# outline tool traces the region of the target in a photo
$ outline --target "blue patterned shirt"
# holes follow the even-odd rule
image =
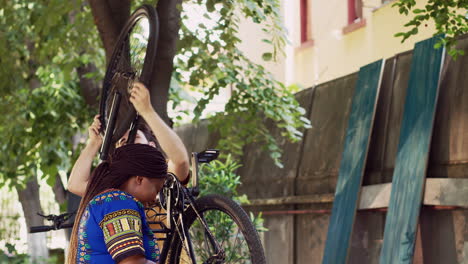
[[[131,195],[119,190],[113,189],[104,192],[94,197],[88,205],[79,222],[78,239],[77,263],[97,263],[102,264],[113,263],[117,263],[128,257],[136,255],[143,255],[148,259],[158,263],[159,257],[159,250],[153,233],[148,226],[143,205]]]

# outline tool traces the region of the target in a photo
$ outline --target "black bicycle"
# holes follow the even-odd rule
[[[199,163],[207,163],[217,158],[219,154],[217,150],[207,150],[200,153],[192,153],[191,164],[192,183],[190,188],[183,186],[174,175],[169,175],[159,196],[159,202],[153,207],[147,209],[147,218],[150,224],[156,224],[160,227],[153,230],[159,241],[163,244],[159,263],[255,263],[261,264],[266,263],[263,249],[257,232],[247,213],[234,201],[221,195],[207,195],[199,198],[198,177]],[[130,130],[127,142],[134,142],[139,116],[129,101],[130,91],[135,81],[139,81],[149,87],[156,50],[158,34],[158,21],[156,12],[152,6],[144,5],[136,10],[130,17],[123,29],[116,44],[105,74],[100,101],[100,116],[104,129],[104,139],[100,156],[105,161],[110,150],[129,128]],[[72,215],[65,214],[58,216],[45,216],[48,220],[53,221],[53,225],[36,227],[31,227],[30,232],[42,232],[64,228],[73,227],[72,223],[65,223]]]
[[[249,263],[262,264],[266,263],[264,252],[258,233],[246,212],[234,201],[224,196],[212,194],[197,198],[199,194],[198,179],[199,163],[207,163],[217,158],[218,150],[207,150],[200,153],[192,153],[191,161],[192,165],[191,173],[192,181],[190,188],[183,186],[174,175],[169,174],[159,196],[159,201],[150,208],[146,208],[147,220],[150,225],[158,225],[159,228],[152,229],[158,240],[162,242],[162,249],[159,263],[181,264],[186,263],[203,263],[210,264],[233,263],[245,264]],[[64,214],[57,216],[53,215],[45,216],[47,220],[52,221],[53,225],[31,227],[30,233],[43,232],[73,227],[73,223],[67,223],[73,214]]]
[[[164,242],[160,258],[160,263],[261,263],[266,263],[263,248],[258,233],[246,212],[235,201],[220,195],[211,194],[195,199],[199,195],[198,176],[199,163],[207,163],[218,157],[218,150],[207,150],[201,153],[192,153],[192,186],[189,188],[182,186],[174,175],[169,176],[161,192],[157,206],[147,210],[147,218],[150,224],[156,224],[161,227],[153,230],[159,240]]]

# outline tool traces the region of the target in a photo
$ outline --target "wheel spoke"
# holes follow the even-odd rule
[[[242,234],[240,232],[240,230],[239,230],[236,235],[236,240],[234,242],[234,247],[233,245],[234,249],[233,252],[237,252],[236,251],[235,249],[239,246],[240,249],[239,256],[241,261],[243,256],[244,255],[243,252],[242,242],[241,244],[240,242],[238,246],[236,246],[238,239]],[[243,245],[246,246],[248,247],[248,245]],[[244,236],[243,238],[245,239]],[[234,256],[236,256],[235,254]]]
[[[249,217],[239,206],[229,199],[215,195],[208,195],[212,197],[203,197],[196,201],[196,205],[194,208],[200,209],[196,212],[192,210],[188,216],[189,232],[195,251],[197,263],[228,264],[237,264],[252,263],[252,262],[264,264],[265,260],[262,250],[261,242]],[[188,263],[180,257],[180,261],[174,263]],[[220,247],[220,252],[216,251],[217,246]]]

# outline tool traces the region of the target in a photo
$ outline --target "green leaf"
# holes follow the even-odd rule
[[[206,8],[209,13],[210,11],[210,13],[215,11],[215,6],[214,8],[215,2],[214,0],[207,0],[206,3]]]
[[[262,54],[262,59],[265,61],[270,61],[272,60],[272,56],[273,56],[271,52],[267,52]]]
[[[399,32],[399,33],[394,34],[394,37],[401,37],[406,35],[407,34],[403,32]]]

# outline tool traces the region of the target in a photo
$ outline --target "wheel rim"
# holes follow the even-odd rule
[[[148,86],[151,76],[154,58],[155,56],[158,33],[157,16],[153,7],[145,5],[135,11],[130,17],[126,25],[125,25],[117,42],[107,69],[103,83],[103,89],[101,94],[100,109],[101,121],[104,129],[106,128],[114,93],[119,92],[122,97],[115,128],[111,142],[112,146],[126,132],[134,118],[136,113],[134,108],[129,101],[129,90],[134,81],[140,81]]]
[[[210,241],[209,236],[205,230],[204,225],[201,219],[196,218],[189,228],[189,233],[190,237],[196,257],[197,263],[235,263],[244,264],[252,263],[250,251],[245,237],[238,223],[228,213],[218,209],[212,208],[199,212],[200,216],[204,219],[211,232],[214,236],[220,247],[221,251],[216,252],[212,241]],[[191,263],[187,253],[186,246],[182,245],[180,263]]]

